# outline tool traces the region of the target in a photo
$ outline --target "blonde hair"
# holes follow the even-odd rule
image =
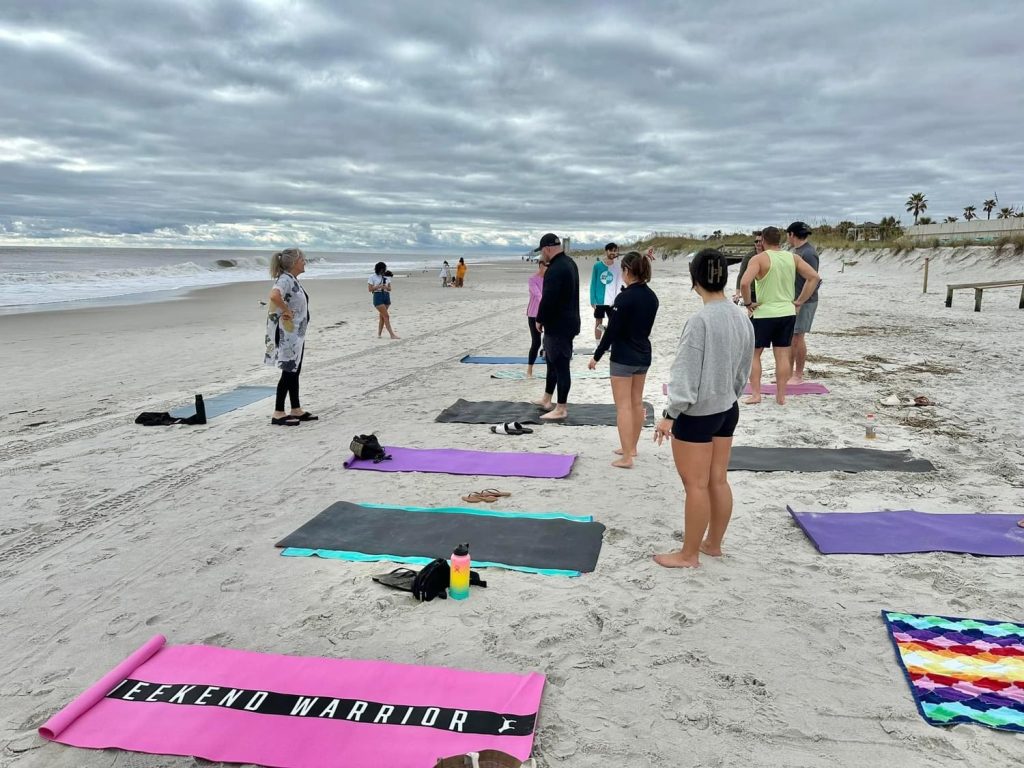
[[[287,248],[272,255],[269,268],[271,277],[275,279],[285,272],[289,272],[293,269],[299,258],[304,258],[304,254],[302,250],[298,248]]]

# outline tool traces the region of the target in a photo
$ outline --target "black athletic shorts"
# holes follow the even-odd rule
[[[752,318],[755,338],[754,348],[762,348],[774,347],[783,348],[791,346],[795,327],[796,315],[783,316],[785,317],[767,318]]]
[[[672,433],[674,438],[683,442],[698,443],[710,443],[714,437],[725,438],[733,437],[739,418],[739,407],[737,401],[729,410],[715,414],[703,416],[692,416],[680,415],[673,422]]]
[[[609,317],[612,309],[612,307],[608,305],[596,305],[594,308],[594,318],[597,320],[603,320],[606,316]]]

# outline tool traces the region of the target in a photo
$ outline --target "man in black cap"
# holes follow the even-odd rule
[[[811,330],[818,302],[818,289],[817,287],[809,300],[799,308],[796,318],[792,342],[793,374],[788,383],[799,384],[803,382],[804,372],[807,354],[806,335]],[[815,247],[808,240],[813,230],[803,221],[794,221],[787,229],[787,238],[791,251],[799,256],[817,272],[819,271],[819,257]],[[797,272],[795,289],[796,295],[800,295],[805,279]]]
[[[544,277],[542,295],[536,318],[537,329],[543,333],[543,346],[547,370],[544,396],[534,403],[549,412],[539,417],[544,420],[557,420],[567,417],[567,400],[571,385],[570,363],[573,351],[573,340],[580,332],[581,326],[579,304],[579,278],[577,264],[564,252],[558,235],[548,233],[543,236],[537,249],[540,253],[540,260],[548,264],[547,271]],[[557,389],[557,400],[552,401]]]

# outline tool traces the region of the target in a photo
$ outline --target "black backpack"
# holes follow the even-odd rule
[[[385,452],[378,439],[374,433],[367,435],[358,435],[354,436],[350,444],[350,449],[356,458],[362,459],[371,460],[375,463],[379,463],[385,460],[390,460],[392,457]]]

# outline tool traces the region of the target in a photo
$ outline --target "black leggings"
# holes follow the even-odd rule
[[[572,338],[553,337],[546,334],[544,338],[545,357],[547,366],[545,391],[549,396],[554,394],[557,387],[557,395],[556,404],[563,405],[567,404],[571,383],[570,365],[572,353]]]
[[[286,371],[282,370],[280,379],[277,386],[275,406],[275,410],[283,413],[285,404],[285,396],[288,395],[293,410],[300,410],[299,387],[299,377],[302,365],[301,360],[298,368],[294,371]]]
[[[541,346],[541,334],[536,327],[536,317],[528,317],[528,321],[531,338],[531,343],[528,356],[528,365],[532,367],[535,363]]]

